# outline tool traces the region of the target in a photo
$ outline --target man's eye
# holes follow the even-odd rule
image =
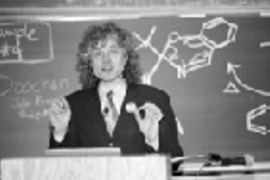
[[[110,52],[113,54],[117,54],[121,51],[118,49],[112,49]]]
[[[102,56],[102,52],[100,51],[94,51],[93,53],[93,57],[97,58]]]

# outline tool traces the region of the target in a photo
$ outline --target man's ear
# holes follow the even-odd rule
[[[125,61],[125,65],[124,66],[128,65],[127,64],[128,58],[128,56],[127,52],[125,52],[123,57]]]

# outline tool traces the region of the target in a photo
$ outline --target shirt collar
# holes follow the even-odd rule
[[[113,82],[105,83],[107,82],[100,82],[98,89],[99,89],[99,93],[102,95],[106,94],[110,91],[112,90],[115,94],[116,93],[122,90],[122,89],[126,89],[126,85],[127,87],[125,79],[119,79]]]

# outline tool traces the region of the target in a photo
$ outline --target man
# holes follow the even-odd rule
[[[80,81],[82,85],[82,89],[64,98],[56,100],[52,105],[50,111],[51,132],[50,143],[50,148],[91,147],[120,147],[122,154],[141,154],[155,152],[169,154],[172,156],[183,156],[183,152],[181,147],[178,142],[177,127],[174,114],[170,104],[169,96],[163,91],[150,86],[140,84],[141,72],[139,66],[139,55],[134,49],[134,42],[130,33],[113,23],[103,23],[105,24],[89,26],[83,35],[82,40],[78,47],[77,62],[77,69],[80,74]]]

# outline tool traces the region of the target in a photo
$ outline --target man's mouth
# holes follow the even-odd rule
[[[113,70],[113,67],[109,66],[111,67],[103,67],[102,70],[104,72],[109,72]]]

